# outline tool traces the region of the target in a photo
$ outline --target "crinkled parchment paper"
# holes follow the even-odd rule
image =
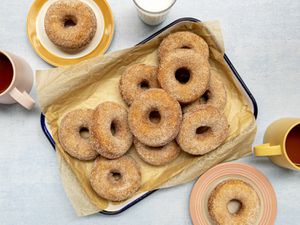
[[[93,162],[80,161],[71,157],[63,150],[58,141],[57,130],[61,119],[66,113],[79,108],[94,108],[100,103],[106,101],[113,101],[125,105],[120,95],[118,87],[120,76],[127,66],[139,63],[145,63],[151,65],[157,65],[157,48],[162,40],[168,33],[183,30],[189,30],[203,37],[210,46],[210,58],[211,72],[220,78],[225,84],[228,100],[225,110],[230,126],[230,133],[225,143],[215,150],[203,156],[194,157],[183,152],[176,160],[166,166],[156,167],[144,163],[135,152],[134,147],[128,152],[141,166],[142,184],[139,193],[159,188],[173,186],[191,181],[213,166],[223,161],[227,161],[243,157],[251,152],[251,145],[255,136],[256,128],[255,120],[249,102],[234,81],[234,76],[223,59],[224,47],[219,23],[215,22],[196,23],[192,22],[181,22],[175,26],[145,44],[135,47],[97,57],[80,63],[76,65],[44,71],[37,71],[36,75],[38,96],[42,110],[45,115],[55,141],[61,177],[66,191],[78,215],[88,215],[107,208],[108,204],[121,204],[119,203],[110,203],[100,197],[92,190],[88,178]]]

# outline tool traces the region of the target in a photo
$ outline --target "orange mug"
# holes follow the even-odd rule
[[[33,82],[33,72],[31,68],[27,62],[23,59],[13,54],[4,51],[0,51],[0,104],[13,104],[17,102],[27,109],[32,109],[35,103],[31,96],[29,94],[32,88]]]

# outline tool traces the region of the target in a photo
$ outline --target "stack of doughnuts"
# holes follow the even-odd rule
[[[128,119],[129,127],[134,137],[134,143],[136,151],[141,158],[150,165],[161,166],[171,162],[179,155],[181,150],[193,155],[203,155],[215,149],[223,143],[228,134],[228,123],[225,115],[223,111],[226,104],[226,91],[223,83],[216,75],[212,75],[210,71],[209,58],[209,49],[207,43],[199,36],[191,32],[177,32],[169,35],[162,41],[158,49],[158,54],[159,64],[157,68],[153,66],[143,64],[133,65],[127,68],[123,74],[120,81],[120,90],[123,100],[129,105]]]
[[[133,137],[128,127],[127,116],[127,109],[121,105],[113,102],[103,102],[94,109],[77,109],[66,114],[61,121],[58,131],[59,142],[65,151],[72,156],[80,160],[94,160],[94,165],[90,174],[90,182],[92,187],[99,196],[111,201],[122,201],[131,197],[139,188],[141,184],[141,173],[138,165],[131,157],[123,155],[131,148]]]
[[[113,102],[103,102],[94,109],[79,109],[68,113],[61,121],[58,132],[59,141],[64,150],[72,156],[80,160],[91,160],[96,159],[90,175],[91,186],[98,195],[110,201],[122,201],[131,197],[139,188],[141,184],[141,173],[138,164],[130,157],[125,155],[133,144],[139,157],[148,164],[154,166],[163,166],[175,160],[182,151],[192,155],[203,155],[219,147],[225,140],[228,134],[228,122],[223,111],[226,104],[226,92],[222,81],[216,76],[211,75],[209,61],[209,49],[207,43],[199,36],[190,32],[179,32],[168,35],[159,46],[158,52],[159,66],[137,64],[128,66],[122,74],[119,85],[120,93],[128,108]]]

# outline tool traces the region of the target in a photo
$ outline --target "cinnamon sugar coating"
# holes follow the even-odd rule
[[[134,139],[134,144],[136,151],[141,158],[150,165],[159,166],[165,165],[171,162],[176,159],[179,155],[181,151],[181,150],[175,141],[172,141],[166,145],[161,147],[153,147],[147,146],[143,144],[136,139]]]
[[[88,135],[84,137],[81,133],[83,130],[88,133],[90,133],[92,122],[93,109],[80,109],[79,110],[75,110],[68,113],[62,119],[58,129],[58,135],[59,141],[64,150],[74,157],[81,160],[91,160],[95,158],[98,154],[92,147],[90,144],[90,138]]]
[[[161,60],[164,57],[169,53],[176,49],[190,49],[200,54],[206,59],[208,59],[209,55],[209,49],[207,44],[205,40],[196,34],[191,32],[186,31],[182,31],[180,32],[172,33],[167,36],[161,43],[158,50],[158,55]]]
[[[52,42],[63,50],[68,51],[80,50],[81,49],[89,44],[95,35],[97,27],[97,21],[94,13],[92,9],[86,4],[81,1],[77,0],[58,0],[51,5],[48,9],[45,16],[44,25],[45,30],[47,35]]]
[[[210,75],[210,67],[207,59],[202,56],[198,53],[192,50],[182,49],[176,49],[161,59],[158,72],[158,80],[162,88],[170,94],[170,95],[181,103],[189,103],[194,101],[198,98],[204,94],[207,89],[209,83]]]
[[[202,155],[211,151],[215,149],[224,142],[228,134],[228,123],[225,114],[221,113],[219,110],[214,107],[210,106],[199,106],[196,111],[193,111],[185,114],[182,123],[181,128],[177,137],[177,142],[184,152],[194,155]]]
[[[169,95],[165,91],[161,89],[154,88],[143,92],[138,98],[136,98],[129,109],[128,117],[128,121],[130,129],[133,134],[138,140],[144,144],[149,146],[156,147],[163,146],[170,142],[177,136],[180,126],[182,118],[182,114],[180,106],[178,102]]]
[[[234,224],[253,225],[257,224],[257,222],[261,208],[260,205],[260,200],[254,188],[249,184],[241,180],[235,179],[231,179],[225,181],[220,184],[214,189],[209,197],[208,204],[208,210],[211,217],[214,222],[218,225],[230,225]],[[240,202],[241,206],[237,212],[233,213],[230,212],[227,207],[228,203],[233,200]]]
[[[124,101],[129,105],[133,102],[134,99],[142,93],[142,92],[151,88],[158,88],[159,86],[157,79],[157,67],[143,64],[138,64],[128,67],[121,76],[119,88],[120,86],[120,92]]]
[[[210,106],[208,105],[213,106],[222,111],[224,110],[227,100],[226,90],[222,81],[215,75],[211,75],[208,88],[204,94],[199,98],[195,101],[186,106],[183,107],[183,112],[185,113],[191,111],[197,110],[198,106],[204,106],[202,105]]]
[[[123,156],[119,158],[111,160],[100,157],[95,160],[90,176],[90,182],[92,187],[97,194],[103,198],[112,201],[117,201],[117,202],[125,200],[131,197],[140,188],[141,184],[141,174],[140,169],[136,162],[132,158],[128,156]]]
[[[104,102],[99,105],[95,110],[93,116],[93,123],[91,127],[91,138],[90,140],[93,147],[99,154],[106,158],[111,159],[117,158],[123,155],[128,151],[132,144],[133,138],[128,126],[127,109],[121,105],[113,102]]]

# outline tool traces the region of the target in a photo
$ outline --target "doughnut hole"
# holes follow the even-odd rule
[[[184,45],[180,48],[183,49],[190,49],[192,48],[186,45]]]
[[[206,104],[210,98],[211,93],[210,92],[208,89],[200,98],[199,100],[200,104]]]
[[[240,201],[236,199],[233,199],[229,201],[227,205],[227,209],[230,214],[235,214],[239,213],[242,208],[242,204],[241,201]]]
[[[117,132],[117,126],[116,121],[112,121],[110,126],[110,130],[112,135],[115,136]]]
[[[175,77],[178,82],[182,84],[186,84],[190,79],[190,70],[188,68],[184,67],[180,68],[175,71]]]
[[[122,175],[121,175],[120,171],[116,170],[111,170],[109,174],[108,173],[109,179],[110,181],[114,183],[118,182],[122,179]]]
[[[206,126],[201,126],[196,129],[196,134],[199,135],[209,132],[211,129],[210,127]]]
[[[149,82],[146,80],[142,80],[139,85],[140,88],[144,90],[146,90],[150,88]]]
[[[67,28],[72,27],[77,25],[77,18],[75,16],[71,15],[66,15],[64,18],[64,28]]]
[[[89,138],[90,134],[89,133],[89,129],[86,127],[81,127],[79,130],[79,134],[81,138],[85,139]]]
[[[151,123],[157,124],[160,123],[161,119],[161,117],[160,112],[156,109],[152,109],[149,113],[148,117]]]

